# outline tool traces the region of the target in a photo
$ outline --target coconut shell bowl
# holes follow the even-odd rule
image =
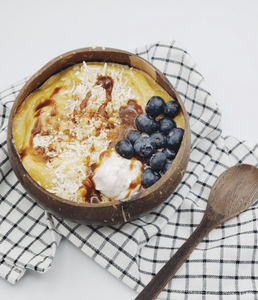
[[[88,47],[71,51],[54,58],[33,75],[22,88],[17,97],[12,108],[9,119],[7,141],[9,156],[12,168],[21,184],[29,195],[42,207],[57,217],[82,224],[93,225],[112,225],[124,223],[142,217],[163,203],[175,190],[180,183],[184,175],[189,160],[190,150],[190,130],[188,118],[184,105],[177,92],[163,73],[147,61],[131,53],[116,49],[108,48],[92,48]],[[184,121],[184,133],[179,150],[172,164],[166,172],[156,183],[147,188],[140,189],[137,193],[130,197],[123,199],[106,202],[92,203],[71,201],[56,195],[45,189],[31,177],[24,167],[21,160],[21,155],[17,150],[14,142],[13,129],[14,118],[20,106],[27,97],[41,86],[53,75],[74,65],[83,62],[103,62],[126,65],[146,73],[166,91],[180,106]]]

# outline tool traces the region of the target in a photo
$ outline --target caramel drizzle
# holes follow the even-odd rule
[[[109,102],[112,101],[113,80],[110,76],[100,76],[97,80],[96,85],[101,85],[106,91],[106,100],[99,108],[97,113],[106,119],[110,118],[106,110],[106,107]]]

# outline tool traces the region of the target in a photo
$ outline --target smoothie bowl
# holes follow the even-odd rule
[[[165,76],[149,62],[131,53],[111,48],[82,48],[64,54],[53,59],[37,72],[24,86],[17,97],[11,111],[8,127],[8,149],[11,165],[16,175],[28,194],[44,208],[58,217],[79,223],[94,225],[107,225],[123,223],[141,217],[165,201],[173,192],[181,181],[188,163],[190,150],[190,131],[188,119],[184,106],[178,94]]]

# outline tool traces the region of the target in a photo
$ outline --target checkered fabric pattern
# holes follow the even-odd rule
[[[26,193],[11,170],[6,147],[6,129],[9,111],[18,92],[26,80],[4,91],[0,95],[0,221],[0,275],[11,283],[17,282],[28,268],[40,272],[45,272],[50,266],[62,237],[66,238],[104,268],[139,293],[143,288],[190,235],[199,223],[205,210],[210,190],[217,177],[229,167],[239,163],[246,163],[258,166],[258,144],[251,144],[232,137],[223,137],[221,125],[221,110],[211,97],[203,77],[198,71],[195,63],[185,49],[175,41],[153,43],[135,50],[137,54],[151,62],[165,74],[179,93],[184,103],[190,119],[192,137],[190,160],[183,180],[174,193],[159,207],[144,217],[122,225],[103,227],[81,225],[59,219],[42,210]],[[258,205],[254,205],[245,212],[213,230],[197,247],[159,296],[160,299],[212,299],[258,299],[258,234]]]

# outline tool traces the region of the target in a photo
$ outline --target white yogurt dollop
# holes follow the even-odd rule
[[[138,192],[141,185],[142,163],[135,159],[126,159],[118,155],[116,152],[112,151],[111,155],[109,155],[100,162],[100,166],[96,168],[93,178],[96,190],[100,191],[101,194],[109,198],[116,200],[120,200],[133,195]]]

